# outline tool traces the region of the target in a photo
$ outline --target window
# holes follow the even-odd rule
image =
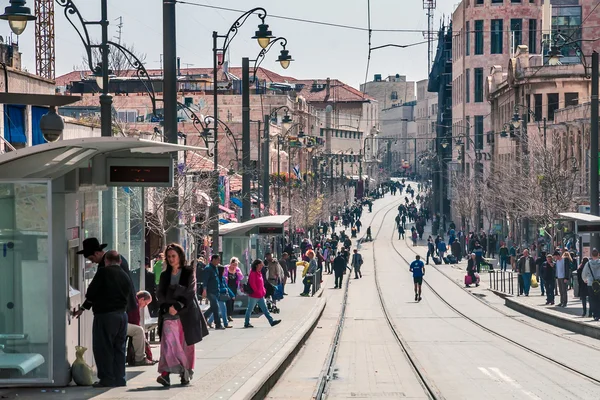
[[[542,103],[542,94],[535,94],[534,97],[534,107],[535,121],[541,121],[543,117],[542,116],[542,112],[543,108]]]
[[[465,119],[466,122],[466,126],[464,130],[466,132],[465,135],[465,139],[466,149],[469,150],[470,148],[471,137],[470,132],[471,127],[470,120],[470,116],[466,116]]]
[[[491,54],[502,54],[503,50],[503,19],[495,19],[491,21]]]
[[[474,54],[476,55],[480,55],[484,54],[484,44],[483,37],[484,21],[482,20],[476,20],[475,23],[475,50]]]
[[[520,19],[511,19],[510,21],[510,25],[512,40],[512,53],[516,52],[517,46],[518,46],[522,44],[522,20]]]
[[[398,96],[397,91],[392,91],[391,94],[391,100],[398,100]]]
[[[483,68],[475,68],[474,71],[474,101],[475,103],[479,102],[483,102]]]
[[[502,4],[503,2],[503,0],[492,0],[492,4]]]
[[[550,122],[554,120],[554,115],[555,111],[559,108],[559,95],[556,93],[552,93],[547,95],[548,104],[547,107],[547,118]]]
[[[482,116],[476,116],[474,117],[475,121],[475,136],[474,138],[475,150],[483,150],[484,138],[484,132],[483,134],[484,126],[484,117]]]
[[[521,3],[521,0],[511,0],[511,3]]]
[[[466,69],[465,78],[466,82],[465,83],[466,101],[466,103],[469,103],[470,101],[470,69]]]
[[[537,53],[537,20],[535,19],[530,19],[529,22],[529,54],[533,54]]]
[[[565,105],[566,107],[570,106],[574,106],[578,105],[578,93],[565,93]]]
[[[483,5],[484,3],[484,1],[482,0],[476,0],[476,5]]]
[[[122,123],[133,123],[137,121],[138,111],[136,110],[126,110],[122,111],[117,111],[117,120]]]
[[[470,27],[470,23],[468,20],[466,23],[466,47],[465,45],[466,52],[466,56],[469,56],[470,54],[470,34],[471,36]]]

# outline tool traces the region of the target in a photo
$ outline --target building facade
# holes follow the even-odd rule
[[[418,157],[429,151],[433,151],[435,147],[435,139],[437,126],[438,106],[438,98],[437,94],[428,91],[428,79],[417,82],[417,102],[415,107],[416,139],[416,147]]]
[[[540,0],[463,0],[454,11],[452,18],[453,47],[452,88],[452,135],[455,140],[461,137],[465,144],[463,158],[464,172],[467,179],[473,176],[475,152],[490,152],[490,144],[485,139],[487,134],[492,128],[489,116],[491,108],[485,98],[485,82],[491,68],[496,65],[506,66],[509,59],[515,52],[519,45],[529,45],[530,53],[535,54],[541,52],[542,5]],[[458,148],[454,148],[453,158],[458,159]],[[489,170],[489,165],[483,163],[484,172]]]
[[[383,79],[381,74],[374,74],[374,80],[360,86],[361,92],[377,100],[380,112],[385,109],[387,109],[409,102],[416,100],[415,85],[415,81],[407,81],[406,76],[398,74],[389,76]]]
[[[392,174],[395,174],[415,171],[416,154],[415,139],[417,135],[417,122],[415,121],[416,101],[412,101],[390,108],[383,110],[381,116],[381,131],[380,133],[382,137],[391,139],[389,147],[391,154],[390,158],[385,160],[391,165],[387,166]],[[381,142],[380,147],[387,143]]]

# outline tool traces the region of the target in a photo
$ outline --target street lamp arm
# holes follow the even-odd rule
[[[122,52],[129,63],[135,70],[135,75],[142,83],[144,87],[148,93],[150,97],[152,105],[152,111],[154,116],[158,115],[156,114],[156,96],[151,79],[147,70],[141,60],[132,52],[128,49],[121,45],[111,41],[109,41],[106,43],[113,46]]]
[[[285,50],[287,45],[287,39],[283,37],[279,37],[270,41],[268,46],[260,51],[256,59],[254,60],[253,75],[252,81],[255,80],[258,69],[264,60],[267,54],[276,42],[281,42],[281,46],[283,47],[283,50]]]
[[[235,135],[231,130],[229,126],[221,120],[217,119],[217,123],[222,127],[225,132],[227,137],[232,144],[234,149],[236,160],[239,164],[239,159],[238,155],[239,153],[239,149],[237,143],[238,140],[241,140],[241,138],[235,136]],[[204,124],[208,127],[214,118],[213,116],[206,116],[204,119]]]
[[[261,7],[257,7],[247,11],[243,14],[233,23],[229,29],[227,34],[223,36],[217,36],[225,39],[223,45],[221,49],[214,49],[217,50],[221,50],[225,54],[230,44],[237,34],[240,28],[246,21],[251,15],[256,13],[261,20],[263,25],[265,23],[265,19],[267,16],[267,11]],[[224,58],[218,62],[219,66],[223,64]]]
[[[272,118],[277,115],[277,114],[279,111],[284,110],[287,112],[285,113],[291,113],[292,111],[288,106],[284,105],[283,105],[272,110],[269,115]]]
[[[201,120],[190,107],[180,102],[177,102],[178,107],[182,109],[191,117],[193,125],[199,135],[203,140],[207,148],[207,154],[209,157],[213,157],[214,153],[210,151],[209,145],[210,143],[208,139],[208,129],[205,124],[205,120]],[[199,126],[203,129],[199,129],[198,127]]]
[[[66,18],[73,27],[79,36],[83,44],[86,51],[88,64],[90,71],[94,72],[94,68],[92,56],[92,48],[98,47],[92,44],[87,27],[89,25],[97,25],[102,23],[100,22],[93,22],[85,21],[80,12],[72,0],[56,0],[59,6],[64,7],[64,14]],[[72,19],[73,15],[77,17],[78,24]],[[80,27],[77,27],[79,23]]]

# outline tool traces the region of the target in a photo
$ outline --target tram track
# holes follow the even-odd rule
[[[450,309],[461,317],[485,331],[503,340],[536,356],[552,363],[574,374],[584,378],[592,382],[597,385],[600,385],[600,379],[594,377],[588,374],[570,366],[554,358],[537,352],[522,344],[517,341],[482,324],[458,309],[449,302],[435,290],[431,284],[424,277],[423,283],[429,290],[433,294]],[[396,254],[410,266],[410,261],[399,251],[394,243],[394,234],[390,238],[390,243]],[[448,275],[444,273],[434,266],[434,269],[439,272],[448,279],[455,283]],[[495,308],[486,303],[474,296],[473,296],[487,306],[495,310]],[[405,248],[415,254],[419,254],[408,246]],[[555,336],[559,337],[564,340],[565,338],[555,334]],[[377,271],[376,263],[373,270]]]
[[[394,325],[384,300],[377,276],[376,268],[374,266],[375,281],[377,289],[379,302],[386,322],[407,360],[416,377],[423,388],[428,399],[435,400],[443,400],[444,398],[440,393],[433,383],[426,375],[423,369],[419,364],[406,342],[399,333]],[[334,374],[334,370],[337,353],[340,345],[340,340],[343,332],[347,306],[350,277],[349,273],[344,286],[344,292],[342,306],[332,345],[326,361],[324,371],[319,378],[316,394],[313,398],[321,400],[327,398],[327,391],[330,382]],[[373,223],[381,212],[384,212],[383,217],[377,231],[373,237],[374,241],[377,238],[385,222],[385,218],[391,210],[396,210],[401,199],[397,200],[399,201],[377,211],[373,218]],[[375,261],[374,245],[373,247],[373,256]]]

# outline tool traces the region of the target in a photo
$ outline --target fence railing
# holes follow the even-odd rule
[[[512,295],[514,295],[516,289],[518,291],[518,274],[511,271],[490,270],[488,271],[489,281],[489,288],[493,290],[498,291]]]
[[[317,291],[321,288],[322,274],[322,269],[319,268],[315,273],[313,278],[312,291],[311,296],[314,296]]]

